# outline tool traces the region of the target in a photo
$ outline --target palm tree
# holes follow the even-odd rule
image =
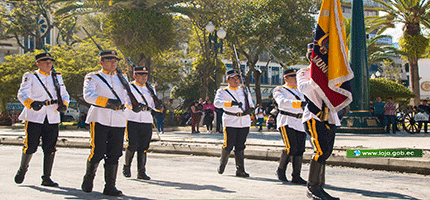
[[[368,62],[369,65],[386,61],[388,61],[387,60],[394,64],[392,57],[400,55],[403,55],[403,52],[398,50],[398,49],[393,46],[382,46],[378,44],[377,45],[377,41],[384,38],[391,38],[391,36],[387,35],[379,35],[367,40],[367,44]]]
[[[422,57],[425,52],[425,50],[429,43],[429,40],[422,35],[421,27],[430,28],[430,13],[429,15],[430,2],[426,0],[372,0],[382,5],[383,7],[374,9],[388,13],[383,16],[373,16],[367,18],[370,28],[368,31],[378,30],[377,34],[383,32],[389,28],[394,28],[395,24],[403,24],[403,35],[400,41],[400,45],[405,54],[410,66],[412,92],[417,95],[414,101],[414,105],[418,105],[420,100],[419,74],[418,69],[418,59]]]

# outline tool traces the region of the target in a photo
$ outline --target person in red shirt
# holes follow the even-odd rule
[[[396,114],[395,112],[396,108],[396,104],[392,102],[392,97],[388,97],[387,100],[387,102],[384,107],[385,122],[386,128],[386,133],[390,134],[390,124],[392,127],[392,131],[394,135],[396,132]]]

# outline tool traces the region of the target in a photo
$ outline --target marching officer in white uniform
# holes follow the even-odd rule
[[[220,175],[223,173],[228,161],[228,157],[233,147],[235,148],[236,176],[241,177],[249,177],[249,174],[245,172],[244,163],[244,152],[246,139],[251,125],[251,119],[250,115],[254,106],[250,92],[246,91],[247,96],[245,96],[244,88],[239,86],[240,82],[239,73],[237,70],[233,69],[226,72],[226,81],[229,85],[227,87],[218,89],[214,102],[214,106],[218,108],[222,108],[224,111],[222,119],[224,130],[224,141],[220,161],[220,165],[217,171]]]
[[[305,132],[310,135],[313,148],[314,148],[314,153],[310,162],[310,166],[307,187],[307,197],[314,199],[331,200],[337,200],[340,198],[333,197],[324,190],[325,182],[325,170],[326,160],[328,159],[332,152],[334,144],[336,126],[340,126],[340,121],[336,111],[328,109],[322,98],[311,84],[311,72],[310,67],[308,68],[302,69],[297,72],[297,82],[299,90],[306,96],[307,104],[303,113],[302,121],[304,125]],[[313,42],[308,45],[308,51],[306,55],[309,61],[311,60],[313,46]]]
[[[147,150],[148,150],[152,136],[152,129],[153,117],[151,114],[151,110],[156,111],[155,104],[148,87],[151,87],[155,95],[155,88],[147,84],[148,76],[148,71],[146,67],[134,67],[134,76],[135,80],[131,84],[131,90],[138,101],[144,105],[142,110],[136,113],[132,111],[130,107],[127,108],[128,118],[126,132],[127,147],[125,153],[125,163],[123,167],[123,175],[126,177],[131,177],[131,171],[130,169],[134,154],[137,150],[137,163],[138,173],[137,178],[139,179],[150,180],[150,178],[146,173]]]
[[[25,138],[20,167],[15,177],[15,182],[18,184],[22,183],[33,153],[37,150],[41,137],[42,139],[42,147],[44,154],[42,185],[56,187],[59,185],[50,179],[54,159],[56,150],[56,144],[58,136],[60,119],[60,112],[66,111],[70,100],[68,92],[66,91],[61,74],[56,73],[54,81],[54,75],[52,71],[52,63],[54,60],[49,53],[42,53],[35,56],[36,64],[39,68],[37,71],[27,72],[23,75],[22,81],[17,96],[20,102],[25,106],[18,119],[25,121]],[[54,85],[57,81],[63,103],[61,108],[58,104],[57,91]]]
[[[122,152],[124,137],[124,133],[128,116],[125,110],[125,106],[130,103],[126,90],[122,84],[116,70],[118,58],[115,50],[105,50],[100,52],[99,56],[102,69],[99,71],[90,73],[85,76],[83,91],[84,100],[91,105],[87,115],[86,123],[90,124],[91,146],[91,150],[87,162],[86,173],[81,187],[84,192],[92,192],[94,178],[99,162],[104,158],[104,170],[105,185],[103,194],[113,196],[121,196],[122,192],[115,187],[118,165],[118,159],[122,156]]]
[[[292,165],[293,169],[292,174],[292,183],[301,184],[306,184],[306,181],[301,178],[301,171],[303,154],[305,150],[305,144],[306,136],[302,122],[303,107],[307,104],[306,103],[304,96],[297,88],[296,69],[288,69],[284,71],[284,76],[285,85],[276,87],[273,91],[273,96],[278,105],[279,113],[277,117],[277,125],[283,139],[285,146],[282,152],[277,172],[278,179],[285,182],[289,182],[285,174],[290,157],[292,157]]]

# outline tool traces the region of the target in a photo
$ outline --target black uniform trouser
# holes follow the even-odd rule
[[[127,145],[127,149],[132,152],[138,151],[139,153],[143,153],[147,151],[149,147],[152,136],[152,124],[150,123],[140,123],[129,121],[127,122],[126,135]]]
[[[236,152],[238,152],[245,149],[245,144],[247,136],[249,132],[249,127],[241,128],[239,128],[225,127],[224,132],[224,141],[223,148],[230,152],[233,148],[234,147]]]
[[[27,154],[31,154],[35,153],[40,142],[40,138],[42,138],[42,147],[44,154],[48,155],[56,151],[56,143],[58,138],[58,134],[59,130],[58,123],[54,124],[49,124],[49,123],[46,117],[43,124],[26,121],[25,126],[25,137],[23,149],[23,153]]]
[[[284,151],[286,151],[288,155],[297,156],[302,156],[305,151],[305,145],[306,135],[304,132],[298,131],[287,126],[283,126],[279,128],[279,130],[283,139],[284,145],[285,143],[285,147]]]
[[[119,159],[122,155],[124,136],[125,127],[111,127],[102,125],[96,122],[91,122],[90,125],[91,147],[91,152],[89,156],[88,161],[93,164],[99,163],[103,159],[105,159],[105,164],[117,165]]]
[[[328,124],[324,122],[321,122],[312,118],[304,123],[305,128],[305,132],[310,135],[312,144],[314,149],[314,153],[312,159],[320,163],[324,164],[331,154],[333,150],[334,143],[335,137],[335,132],[336,126],[332,124]]]
[[[222,128],[222,119],[223,111],[221,109],[217,109],[216,107],[216,115],[217,113],[216,117],[217,115],[216,120],[216,130],[217,132],[221,132]]]

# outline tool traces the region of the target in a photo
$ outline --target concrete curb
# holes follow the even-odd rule
[[[329,165],[371,169],[390,171],[394,171],[430,175],[430,161],[416,160],[405,158],[346,158],[346,149],[335,149],[326,163]],[[188,142],[174,141],[152,141],[148,151],[158,153],[182,154],[206,156],[220,156],[222,145],[221,143],[211,142],[202,143],[196,142],[186,143]],[[265,160],[278,161],[283,147],[271,145],[248,144],[244,154],[247,159]],[[77,148],[90,148],[90,141],[76,141],[68,140],[65,138],[60,138],[57,144],[58,147]],[[16,139],[3,138],[0,141],[0,145],[23,145],[23,138]],[[303,156],[303,162],[309,162],[312,156],[312,152],[308,149]],[[230,156],[234,156],[232,152]]]

